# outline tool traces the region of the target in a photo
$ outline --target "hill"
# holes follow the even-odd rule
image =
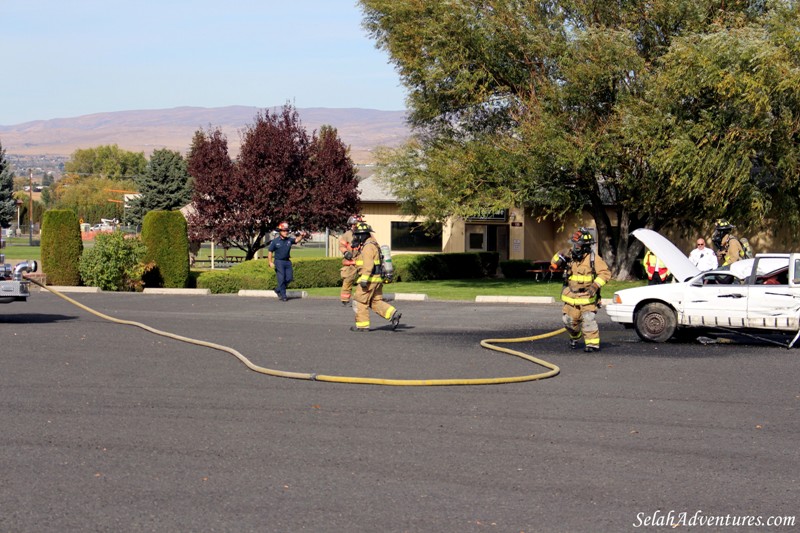
[[[148,156],[155,149],[168,148],[186,154],[196,130],[219,127],[227,137],[232,156],[239,152],[241,130],[253,122],[256,115],[262,108],[243,106],[229,106],[218,108],[187,107],[153,110],[140,110],[100,113],[75,117],[35,121],[9,126],[0,126],[0,141],[9,155],[53,155],[68,156],[78,149],[114,144],[131,151],[143,151]],[[385,111],[355,108],[344,109],[322,108],[297,108],[301,121],[309,133],[325,124],[335,127],[343,141],[351,147],[351,156],[356,163],[365,164],[373,161],[372,151],[379,146],[398,146],[409,134],[404,111]]]

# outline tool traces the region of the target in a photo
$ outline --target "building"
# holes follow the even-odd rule
[[[564,230],[559,230],[560,225],[550,221],[538,221],[523,209],[513,207],[487,217],[449,220],[436,235],[425,235],[421,222],[401,213],[398,200],[370,175],[360,182],[360,212],[372,227],[379,242],[389,244],[393,253],[435,253],[478,252],[483,251],[498,252],[501,260],[520,260],[543,261],[549,260],[555,252],[566,247],[569,236],[580,226],[594,226],[593,219],[586,213],[581,220],[576,218],[564,224]]]

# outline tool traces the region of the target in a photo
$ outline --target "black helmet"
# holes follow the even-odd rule
[[[716,222],[714,231],[712,235],[712,241],[717,249],[721,248],[723,238],[730,233],[736,227],[727,220],[725,219],[718,219]]]
[[[355,236],[356,235],[363,234],[369,235],[372,231],[372,228],[367,223],[363,222],[359,222],[353,232]]]
[[[725,219],[718,219],[716,222],[715,229],[719,231],[730,231],[736,227]]]
[[[569,241],[572,246],[571,254],[577,260],[582,259],[585,254],[590,250],[595,241],[594,237],[590,231],[586,227],[582,227],[573,233]]]
[[[353,248],[357,248],[361,246],[370,236],[372,232],[372,228],[368,224],[363,222],[359,222],[353,231],[353,239],[352,244]]]

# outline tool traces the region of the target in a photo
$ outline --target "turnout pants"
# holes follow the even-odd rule
[[[365,291],[359,284],[354,295],[356,328],[369,328],[370,324],[370,309],[371,309],[386,320],[390,320],[397,309],[383,301],[382,283],[373,282],[368,284]]]
[[[352,287],[357,276],[358,272],[354,265],[346,265],[341,268],[340,271],[342,279],[342,285],[340,293],[340,298],[342,302],[350,302]]]
[[[600,338],[599,329],[596,319],[596,314],[597,308],[596,304],[575,306],[568,304],[564,304],[562,312],[563,312],[562,319],[571,340],[578,340],[583,336],[585,344],[600,347]]]

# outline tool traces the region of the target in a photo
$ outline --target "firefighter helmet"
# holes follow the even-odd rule
[[[348,218],[347,223],[348,226],[352,226],[358,224],[359,222],[363,222],[363,217],[360,215],[353,215]]]
[[[371,233],[372,233],[372,228],[367,223],[363,222],[359,222],[354,230],[354,235],[362,234],[366,234],[367,235]]]
[[[584,247],[593,245],[595,242],[594,238],[591,232],[586,228],[583,227],[573,233],[571,237],[569,242],[574,246],[579,246]]]
[[[720,249],[722,245],[722,241],[726,235],[728,235],[736,227],[727,220],[725,219],[718,219],[716,222],[714,231],[712,235],[712,241],[716,248]]]
[[[582,227],[573,233],[569,241],[572,246],[571,253],[574,259],[581,260],[590,249],[595,242],[595,240],[592,234],[587,228]]]
[[[727,230],[731,230],[735,228],[735,226],[725,219],[718,219],[716,222],[716,229],[720,230],[721,231]]]

